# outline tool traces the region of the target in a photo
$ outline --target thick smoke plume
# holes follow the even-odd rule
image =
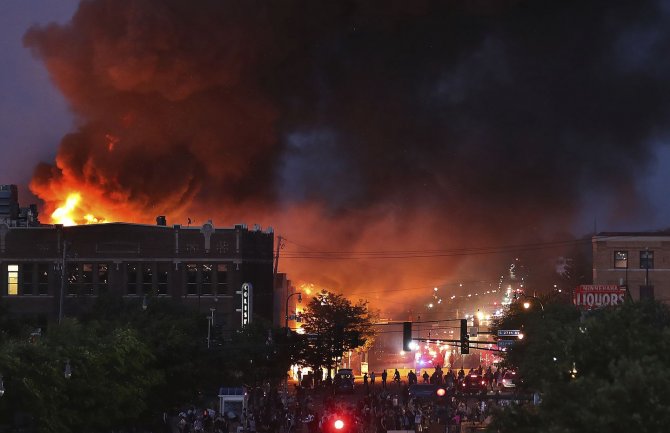
[[[243,221],[268,224],[302,247],[287,242],[287,251],[425,250],[529,242],[569,228],[589,193],[618,194],[623,209],[637,208],[634,179],[652,155],[651,142],[665,133],[670,103],[670,30],[668,1],[351,1],[89,0],[83,1],[69,24],[30,28],[24,42],[43,61],[79,119],[79,128],[63,138],[55,164],[38,165],[31,188],[44,201],[47,214],[61,204],[70,191],[80,191],[85,211],[114,220],[149,222],[162,213],[173,223],[211,218],[221,226]],[[372,293],[386,288],[423,287],[458,278],[483,279],[484,270],[461,258],[450,257],[428,260],[326,261],[287,259],[280,266],[297,279],[315,278],[333,288]]]

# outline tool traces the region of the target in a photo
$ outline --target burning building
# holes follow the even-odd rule
[[[171,299],[203,312],[215,308],[216,322],[225,329],[235,329],[243,324],[242,285],[247,282],[253,287],[251,304],[254,316],[271,321],[273,314],[273,231],[248,230],[243,224],[229,228],[216,228],[209,222],[199,227],[191,227],[118,223],[71,226],[53,225],[38,227],[12,227],[0,223],[0,296],[11,313],[37,318],[43,323],[87,311],[102,294],[118,294],[127,300],[136,301],[139,308],[150,306],[154,299]]]
[[[667,136],[670,64],[664,51],[670,40],[669,15],[659,2],[624,2],[442,1],[392,2],[376,0],[341,2],[229,2],[201,0],[196,7],[181,0],[86,0],[67,23],[33,26],[24,35],[24,44],[42,62],[76,118],[75,126],[59,141],[55,159],[46,156],[36,167],[29,187],[44,203],[42,214],[51,215],[59,208],[75,208],[74,216],[63,224],[108,221],[148,222],[147,215],[165,214],[173,221],[214,216],[217,221],[254,221],[273,226],[292,243],[281,268],[297,282],[314,281],[329,288],[364,297],[387,290],[399,296],[383,305],[390,310],[405,310],[419,291],[401,290],[452,281],[494,278],[511,255],[485,260],[482,254],[457,250],[504,245],[527,245],[555,238],[590,216],[582,208],[599,196],[607,205],[608,224],[648,215],[650,208],[637,183],[652,164],[659,137]],[[305,251],[349,253],[336,258],[328,254],[305,258]],[[396,252],[382,261],[377,252]]]

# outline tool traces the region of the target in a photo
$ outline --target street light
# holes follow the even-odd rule
[[[65,379],[70,379],[72,375],[72,369],[69,360],[66,360],[64,371],[64,375]]]
[[[214,313],[216,310],[214,307],[210,308],[210,315],[208,318],[208,326],[207,343],[207,347],[209,350],[211,343],[211,329],[213,325],[214,319]]]
[[[301,292],[296,292],[289,295],[286,300],[285,313],[285,328],[288,330],[289,310],[288,312],[290,298],[296,295],[298,295],[298,303],[302,302]]]
[[[543,317],[544,315],[544,307],[542,303],[538,297],[531,295],[527,295],[523,293],[515,293],[514,295],[514,299],[522,298],[526,298],[531,299],[537,301],[541,308],[542,314]],[[531,305],[531,303],[527,301],[523,303],[524,310],[525,309],[529,309]]]

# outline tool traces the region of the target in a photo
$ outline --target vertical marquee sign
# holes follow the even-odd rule
[[[241,312],[241,319],[242,327],[251,323],[252,319],[253,293],[253,288],[251,283],[243,283],[240,291],[236,293],[241,295],[241,308],[236,311]]]

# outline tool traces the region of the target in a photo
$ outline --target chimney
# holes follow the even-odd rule
[[[161,215],[156,217],[156,222],[158,226],[166,226],[166,217]]]

